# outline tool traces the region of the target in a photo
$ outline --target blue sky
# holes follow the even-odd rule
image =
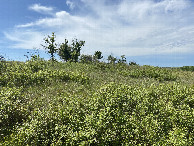
[[[26,61],[24,55],[28,52],[33,52],[33,48],[38,48],[41,56],[47,59],[49,55],[45,55],[45,50],[39,45],[44,43],[43,38],[55,31],[57,42],[62,43],[66,37],[70,41],[74,38],[87,41],[81,52],[87,54],[92,54],[97,50],[102,51],[103,55],[106,56],[112,54],[116,56],[126,55],[128,61],[134,61],[141,65],[168,66],[179,66],[194,65],[194,1],[190,0],[1,0],[0,11],[0,54],[11,60],[19,60]]]

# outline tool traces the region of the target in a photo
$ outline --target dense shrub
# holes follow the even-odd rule
[[[1,88],[0,93],[0,134],[1,136],[0,140],[2,140],[1,138],[2,138],[8,134],[9,134],[15,124],[18,124],[22,122],[27,118],[27,111],[25,108],[24,104],[24,100],[25,100],[21,93],[21,90],[23,89],[11,88]]]
[[[25,62],[6,62],[6,68],[1,72],[0,81],[0,141],[1,145],[178,145],[193,145],[194,125],[193,126],[194,88],[194,80],[192,72],[186,72],[170,69],[147,66],[135,66],[124,63],[109,64],[101,62],[97,62],[90,64],[69,62],[65,63],[59,62],[53,62],[35,59]],[[177,84],[174,80],[174,76],[179,79]],[[185,74],[189,74],[189,83]]]
[[[13,134],[9,140],[15,144],[24,145],[52,145],[50,144],[67,145],[169,145],[192,145],[194,140],[193,135],[194,134],[193,127],[193,116],[194,88],[181,87],[179,84],[167,84],[169,85],[162,84],[159,86],[153,85],[149,88],[145,88],[137,86],[129,86],[121,84],[111,83],[104,86],[93,94],[92,99],[84,102],[82,98],[75,96],[71,98],[64,94],[52,101],[47,109],[38,110],[31,115],[30,121],[25,123],[17,129],[15,134]]]
[[[194,71],[194,66],[185,66],[181,67],[182,70],[187,71]]]
[[[153,78],[159,81],[174,81],[178,78],[177,77],[171,70],[163,68],[148,66],[142,66],[144,67],[139,68],[141,67],[134,68],[130,70],[125,70],[121,71],[121,75],[122,74],[126,76],[129,76],[133,78]]]
[[[93,61],[93,56],[91,55],[81,55],[80,58],[80,62],[83,63],[92,63]]]
[[[29,61],[24,64],[15,64],[11,65],[7,68],[6,72],[3,72],[0,77],[0,86],[10,86],[8,87],[18,86],[35,85],[51,81],[69,81],[69,80],[81,82],[83,83],[87,81],[89,79],[83,73],[75,72],[68,72],[61,70],[49,70],[45,68],[48,68],[48,64],[44,61]]]
[[[192,116],[193,108],[194,94],[194,89],[190,89],[185,87],[182,87],[177,84],[171,85],[160,85],[159,87],[153,86],[147,89],[140,87],[134,87],[122,85],[112,83],[102,88],[95,96],[94,111],[91,118],[91,123],[95,130],[96,144],[111,145],[121,145],[119,144],[136,145],[140,144],[149,145],[162,145],[168,143],[178,145],[192,145],[193,137],[193,114]],[[174,135],[175,130],[177,132]]]

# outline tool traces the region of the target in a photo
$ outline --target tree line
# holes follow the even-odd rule
[[[100,58],[101,60],[103,58],[102,53],[101,51],[95,51],[94,55],[88,55],[82,54],[80,53],[81,49],[85,44],[85,41],[81,40],[73,39],[71,44],[68,43],[70,42],[66,39],[65,38],[64,42],[58,45],[56,42],[56,36],[54,32],[53,32],[51,36],[49,34],[48,37],[44,38],[45,44],[46,45],[42,45],[47,51],[50,56],[51,60],[54,61],[56,60],[55,57],[56,52],[62,60],[66,62],[76,62],[87,63],[96,62],[100,62]],[[121,59],[118,59],[112,55],[109,55],[107,61],[108,59],[108,63],[112,64],[121,63],[127,63],[127,61],[125,55],[123,55],[122,54]],[[134,62],[130,62],[129,65],[136,65],[136,63]]]

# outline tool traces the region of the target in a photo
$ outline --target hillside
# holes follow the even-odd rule
[[[124,63],[111,64],[99,62],[93,63],[72,63],[53,62],[41,60],[30,60],[26,62],[12,62],[0,61],[0,144],[3,145],[179,145],[193,145],[194,137],[194,76],[193,67],[173,68],[163,68],[148,66],[128,65]]]

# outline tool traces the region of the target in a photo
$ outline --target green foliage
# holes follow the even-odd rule
[[[178,78],[177,77],[171,70],[157,67],[147,66],[143,66],[145,67],[139,67],[132,69],[134,70],[126,71],[122,71],[121,74],[132,77],[133,78],[153,78],[159,81],[174,81]]]
[[[121,84],[110,83],[101,88],[95,95],[93,108],[94,108],[90,118],[91,126],[94,127],[95,134],[96,140],[96,144],[99,143],[103,145],[162,145],[167,143],[191,145],[193,138],[193,114],[192,116],[193,108],[194,94],[194,89],[185,88],[180,86],[176,84],[172,85],[168,85],[162,84],[158,87],[154,85],[146,89],[141,87],[133,86],[128,86]],[[175,129],[179,130],[176,136],[172,134]]]
[[[41,56],[37,55],[32,55],[30,60],[28,60],[25,64],[27,65],[27,69],[28,68],[34,73],[35,72],[39,72],[37,71],[42,70],[48,67],[46,61],[43,61],[45,60],[39,57]]]
[[[61,44],[59,49],[58,54],[60,57],[62,59],[67,62],[67,61],[78,62],[78,58],[80,55],[81,47],[84,46],[85,42],[86,41],[79,41],[76,39],[77,40],[72,40],[72,45],[70,45],[72,46],[68,45],[68,40],[65,39],[65,43],[63,43]]]
[[[1,88],[0,93],[0,134],[1,136],[0,141],[1,141],[3,137],[11,133],[11,131],[15,125],[20,123],[27,118],[27,111],[24,105],[24,98],[21,94],[22,89],[13,87],[14,88],[7,88],[3,87],[5,88]]]
[[[172,68],[163,68],[148,66],[134,66],[123,63],[110,64],[101,62],[92,63],[56,62],[46,61],[38,57],[32,58],[26,62],[6,62],[6,67],[2,70],[0,78],[0,141],[1,145],[178,145],[193,145],[194,137],[193,113],[194,111],[194,79],[193,72],[187,72]],[[189,74],[189,83],[187,78]]]
[[[194,66],[184,66],[180,68],[184,71],[193,71],[194,73]]]
[[[95,51],[94,55],[94,59],[99,61],[99,60],[103,58],[102,53],[101,51]]]
[[[0,61],[5,61],[5,59],[1,54],[0,57]]]
[[[71,72],[68,73],[64,71],[60,71],[56,70],[57,71],[47,70],[43,70],[45,71],[40,70],[40,71],[33,73],[31,72],[27,73],[13,72],[7,75],[3,76],[1,76],[0,81],[1,84],[0,85],[5,86],[24,86],[31,85],[35,84],[36,85],[44,83],[52,80],[59,81],[70,81],[68,80],[76,81],[85,82],[87,81],[87,77],[83,74]]]
[[[109,55],[107,61],[108,59],[108,63],[113,64],[115,64],[117,60],[117,58],[116,58],[111,55]]]
[[[122,54],[121,59],[118,60],[118,63],[126,63],[126,58],[124,54],[123,56]]]
[[[117,58],[111,55],[109,55],[107,61],[108,59],[108,63],[113,64],[119,63],[120,64],[126,64],[127,61],[125,55],[121,55],[121,59],[117,59]]]
[[[71,60],[71,53],[72,49],[71,46],[68,45],[68,40],[65,39],[65,43],[62,43],[60,46],[58,54],[60,57],[62,59],[67,62],[67,61]]]
[[[5,59],[3,56],[0,56],[0,76],[4,71],[5,73],[5,71],[7,67]]]
[[[45,42],[46,46],[43,45],[43,46],[47,51],[48,49],[48,52],[51,56],[51,60],[54,61],[55,60],[54,55],[56,53],[57,49],[57,44],[55,42],[57,41],[55,39],[56,37],[53,31],[52,36],[47,35],[49,36],[43,40],[45,40]]]
[[[129,62],[129,65],[137,65],[137,63],[135,62]]]
[[[93,56],[91,55],[83,55],[83,53],[80,57],[80,62],[83,63],[92,63],[93,61]]]
[[[85,42],[86,41],[79,41],[76,39],[77,40],[73,40],[72,47],[71,60],[74,62],[78,62],[78,58],[80,55],[81,47],[84,46]]]
[[[82,54],[80,58],[80,62],[83,63],[95,63],[93,62],[98,63],[101,62],[99,60],[103,58],[102,53],[103,52],[97,51],[96,50],[93,56],[91,55],[86,55]]]
[[[154,85],[148,88],[146,88],[135,86],[129,86],[121,84],[111,83],[102,87],[92,95],[91,99],[85,100],[81,97],[72,95],[70,96],[66,93],[63,94],[49,101],[50,106],[40,110],[36,109],[30,117],[31,120],[26,122],[17,128],[17,132],[12,134],[8,143],[20,145],[52,145],[50,144],[67,145],[163,145],[168,143],[178,145],[192,145],[193,140],[193,103],[194,99],[193,95],[194,89],[190,88],[182,87],[177,84],[167,85],[163,84],[158,87]]]
[[[75,72],[68,72],[61,70],[53,70],[47,69],[49,65],[46,61],[42,60],[36,60],[31,59],[33,60],[28,61],[24,64],[13,64],[9,66],[6,70],[6,72],[3,72],[0,77],[0,86],[9,86],[7,87],[19,86],[38,85],[38,84],[47,83],[53,80],[58,81],[70,81],[68,80],[75,81],[85,82],[89,79],[83,73]]]

